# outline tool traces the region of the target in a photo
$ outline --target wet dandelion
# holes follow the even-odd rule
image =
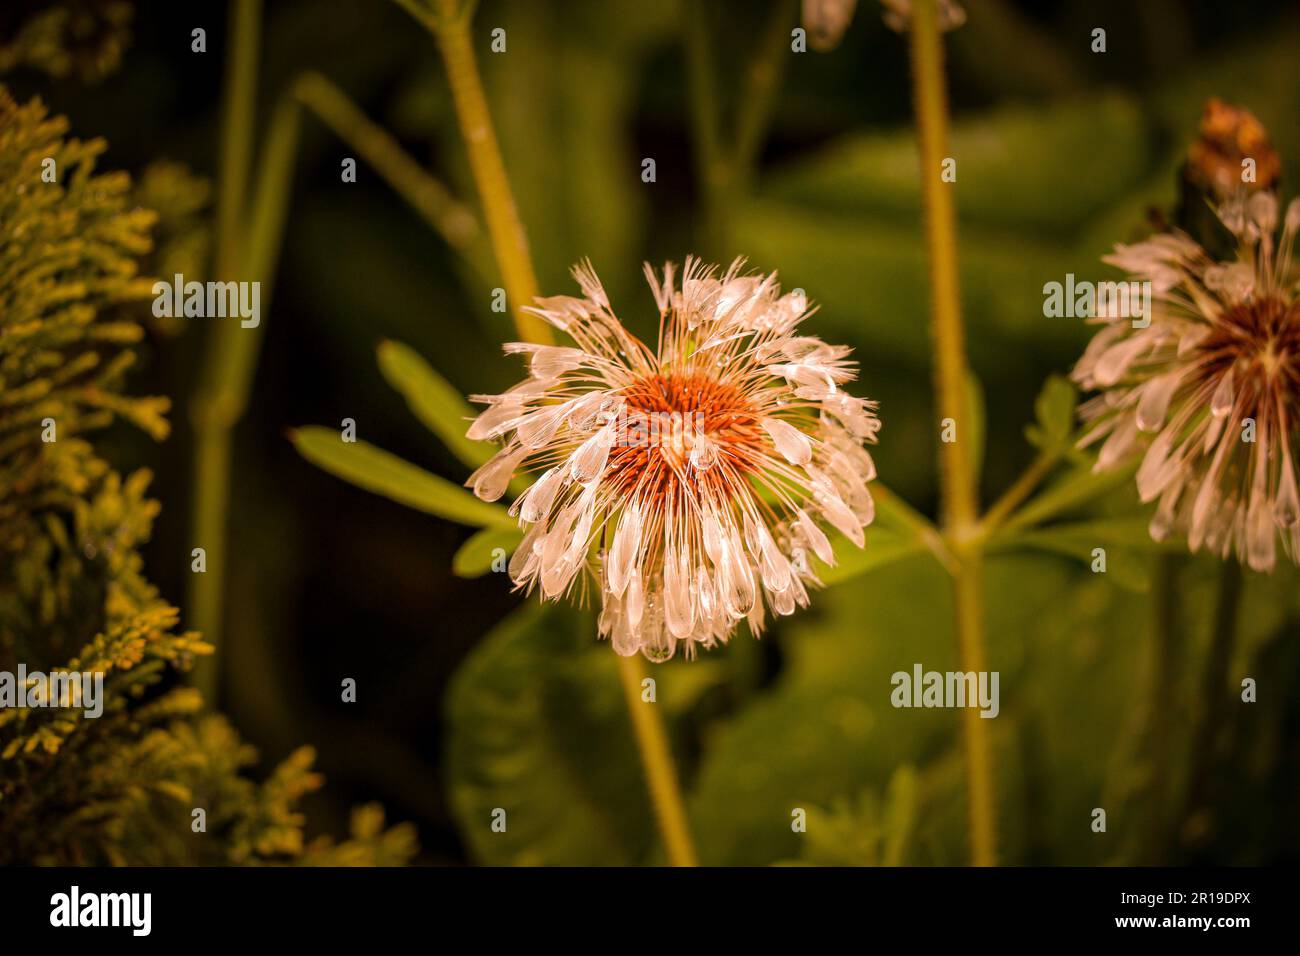
[[[822,524],[861,546],[875,510],[867,485],[876,471],[864,444],[874,441],[879,425],[874,403],[847,394],[841,387],[856,376],[847,349],[795,331],[810,311],[802,290],[782,294],[774,275],[742,275],[739,260],[724,275],[689,258],[677,285],[671,263],[660,276],[645,268],[660,314],[659,340],[654,350],[630,334],[613,312],[599,280],[588,264],[573,270],[585,297],[544,297],[530,311],[570,335],[577,347],[509,343],[506,352],[528,355],[530,377],[504,394],[473,397],[488,406],[469,430],[470,438],[503,440],[502,449],[467,481],[484,501],[500,499],[513,475],[522,471],[541,474],[510,508],[528,530],[508,569],[516,585],[555,600],[596,581],[602,604],[598,628],[620,654],[667,660],[682,646],[686,654],[726,642],[742,619],[757,637],[764,625],[766,607],[783,616],[808,603],[808,586],[818,583],[808,553],[832,565],[835,551]]]
[[[1099,471],[1114,467],[1146,447],[1136,477],[1141,500],[1159,502],[1149,530],[1158,541],[1174,533],[1186,533],[1191,551],[1207,550],[1225,557],[1233,553],[1255,570],[1270,571],[1275,565],[1278,542],[1294,562],[1300,559],[1300,505],[1294,463],[1300,413],[1300,313],[1292,256],[1295,234],[1300,225],[1300,199],[1289,203],[1278,240],[1278,200],[1268,191],[1231,199],[1218,214],[1237,241],[1238,258],[1228,263],[1214,261],[1197,242],[1181,232],[1165,233],[1133,246],[1120,246],[1104,260],[1151,284],[1155,306],[1149,325],[1139,329],[1123,317],[1106,317],[1073,373],[1083,387],[1102,391],[1080,410],[1091,426],[1080,443],[1088,445],[1103,439],[1097,463]]]

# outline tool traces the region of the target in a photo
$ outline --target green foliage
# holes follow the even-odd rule
[[[916,821],[918,782],[912,767],[903,766],[893,773],[883,800],[870,791],[864,791],[854,800],[839,797],[829,808],[807,807],[806,837],[801,846],[800,863],[825,866],[898,866],[907,864]]]
[[[596,628],[589,617],[560,607],[531,605],[508,618],[479,645],[457,673],[447,701],[448,743],[447,766],[452,807],[476,861],[491,864],[572,865],[612,865],[642,862],[652,845],[653,825],[612,651],[590,639]],[[494,832],[492,814],[498,808],[506,811],[506,832]]]
[[[379,367],[385,378],[404,397],[415,416],[431,431],[467,466],[476,467],[487,461],[495,451],[493,444],[469,439],[465,433],[476,413],[456,388],[452,386],[410,347],[394,341],[384,341],[378,348]]]
[[[518,528],[499,528],[493,527],[483,529],[470,537],[454,556],[453,571],[459,576],[469,578],[481,576],[491,570],[495,551],[502,548],[507,554],[511,554],[522,539],[524,533]]]
[[[1051,375],[1045,382],[1035,402],[1034,407],[1036,422],[1026,428],[1026,439],[1041,451],[1050,454],[1063,454],[1068,450],[1075,427],[1075,412],[1077,401],[1077,390],[1068,379],[1060,375]]]
[[[134,204],[128,176],[94,172],[105,143],[64,139],[66,121],[48,118],[39,101],[19,106],[0,88],[0,373],[0,669],[13,673],[21,661],[30,671],[73,670],[104,675],[103,714],[90,718],[79,708],[6,708],[0,712],[0,863],[105,864],[404,862],[415,850],[410,827],[385,828],[375,807],[358,811],[350,842],[306,841],[298,801],[321,784],[308,749],[298,750],[260,784],[244,776],[257,756],[219,715],[204,714],[197,692],[177,685],[176,674],[211,649],[196,633],[179,630],[179,615],[146,579],[139,549],[150,536],[159,505],[145,496],[151,475],[142,469],[124,478],[97,454],[87,435],[120,419],[161,440],[167,433],[167,400],[123,395],[121,384],[143,330],[127,316],[153,285],[139,274],[139,260],[150,253],[154,214]],[[42,159],[54,158],[58,182],[42,182]],[[207,814],[203,833],[190,827],[196,807]]]
[[[184,164],[159,158],[145,168],[135,185],[134,196],[137,205],[156,212],[157,223],[153,230],[154,250],[142,260],[144,272],[169,280],[177,274],[193,278],[205,276],[211,255],[212,238],[207,216],[212,188],[207,180],[192,173]],[[150,309],[148,322],[169,334],[178,334],[183,325],[183,318],[176,316],[155,317]]]
[[[889,674],[919,661],[936,670],[955,666],[949,585],[914,514],[883,496],[863,551],[835,541],[839,565],[818,572],[827,585],[804,614],[776,624],[762,649],[746,636],[701,661],[653,668],[670,726],[705,863],[952,864],[967,859],[957,711],[897,711],[888,705]],[[983,415],[960,433],[978,443],[995,491],[1024,452],[1017,430],[1046,368],[1066,370],[1088,333],[1084,323],[1042,317],[1042,282],[1098,268],[1098,255],[1146,229],[1148,210],[1173,200],[1174,172],[1204,97],[1214,93],[1250,103],[1294,152],[1297,75],[1293,30],[1170,76],[1151,96],[1132,90],[1095,94],[1077,86],[1086,69],[1062,57],[1044,30],[1002,2],[948,38],[955,57],[979,61],[979,81],[954,99],[977,103],[986,89],[1023,91],[1026,75],[1057,100],[965,112],[955,125],[962,301]],[[1033,863],[1109,864],[1148,817],[1136,783],[1154,774],[1152,755],[1136,744],[1153,701],[1151,568],[1171,546],[1152,543],[1126,471],[1093,475],[1091,458],[1075,448],[1076,389],[1059,373],[1042,384],[1025,437],[1049,467],[1041,485],[987,540],[989,665],[1002,673],[1003,714],[993,723],[1004,861]],[[465,659],[448,701],[447,772],[454,814],[473,859],[490,864],[659,862],[611,659],[585,615],[530,606],[514,611]],[[490,102],[543,288],[557,288],[575,257],[598,255],[616,301],[635,276],[626,263],[692,249],[691,219],[661,160],[659,194],[635,179],[642,131],[679,131],[682,95],[661,17],[619,18],[613,5],[590,3],[555,14],[548,4],[509,6],[500,23],[531,42],[483,64]],[[883,477],[918,503],[932,493],[934,414],[920,382],[929,368],[928,291],[913,130],[865,129],[799,146],[800,133],[832,129],[809,58],[790,69],[789,118],[752,195],[728,209],[734,250],[802,285],[819,304],[818,333],[858,345],[866,393],[884,398]],[[461,445],[459,395],[500,374],[489,344],[507,335],[504,317],[488,313],[484,277],[464,275],[466,290],[381,243],[382,221],[371,218],[366,236],[341,227],[371,213],[345,206],[310,238],[385,278],[363,289],[329,275],[315,285],[341,362],[367,345],[350,315],[363,307],[390,333],[410,338],[465,390],[447,383],[412,352],[380,356],[386,379],[466,466],[481,459]],[[1293,643],[1275,639],[1296,626],[1295,575],[1252,580],[1234,674],[1268,660],[1295,674]],[[1185,728],[1195,708],[1214,562],[1194,562],[1181,577],[1187,610],[1177,634],[1179,702],[1162,721]],[[469,196],[473,190],[441,86],[417,74],[397,109],[403,134],[445,144],[442,165]],[[1286,704],[1242,718],[1240,812],[1273,772],[1286,787]],[[495,547],[510,549],[518,533],[504,524],[477,531],[455,557],[456,574],[485,574]],[[412,318],[409,300],[464,295],[449,318]],[[1089,810],[1106,805],[1117,840],[1091,833]],[[866,109],[890,109],[888,94],[864,100],[854,85],[851,123]],[[1229,852],[1242,859],[1266,852],[1267,835]],[[790,830],[793,807],[808,809],[808,833]],[[1089,570],[1095,547],[1107,548],[1107,573]],[[538,123],[554,131],[550,150],[536,150]],[[507,832],[491,831],[493,809],[508,811]],[[1279,676],[1281,696],[1296,682]]]
[[[0,18],[0,74],[21,67],[36,68],[58,79],[73,75],[84,82],[92,83],[117,70],[129,41],[133,7],[127,0],[58,0],[52,3],[35,0],[7,0]]]
[[[290,436],[299,453],[319,467],[360,487],[426,513],[476,527],[513,527],[514,521],[503,508],[481,501],[464,489],[363,441],[344,441],[337,430],[311,425],[296,431]]]

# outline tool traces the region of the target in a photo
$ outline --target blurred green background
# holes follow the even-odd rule
[[[309,807],[322,828],[338,827],[350,803],[375,798],[420,828],[424,862],[640,863],[662,860],[610,652],[581,611],[545,611],[511,593],[503,575],[457,579],[450,559],[472,532],[364,493],[307,464],[285,439],[286,428],[356,419],[359,437],[458,482],[467,471],[420,425],[376,369],[375,345],[389,338],[410,344],[464,392],[497,392],[516,381],[518,364],[499,355],[509,320],[490,310],[490,291],[362,161],[357,184],[339,182],[339,161],[353,152],[308,116],[251,410],[237,431],[221,704],[270,764],[300,742],[316,744],[330,786]],[[626,323],[648,336],[655,311],[639,266],[700,252],[724,262],[739,254],[821,304],[809,331],[854,346],[863,368],[859,392],[881,401],[881,479],[918,508],[933,514],[936,491],[926,283],[905,40],[882,26],[878,5],[863,1],[841,45],[830,53],[788,53],[751,189],[727,203],[720,232],[707,231],[695,152],[685,30],[704,24],[724,119],[735,117],[745,73],[773,3],[483,0],[475,19],[481,68],[544,294],[573,292],[568,266],[589,255]],[[1001,672],[1002,714],[994,723],[1003,861],[1035,864],[1295,862],[1300,852],[1300,612],[1294,567],[1247,577],[1238,644],[1221,686],[1231,715],[1203,754],[1194,747],[1216,570],[1213,560],[1160,558],[1131,521],[1108,540],[1109,571],[1098,575],[1060,550],[1011,550],[988,563],[989,667]],[[1147,229],[1150,211],[1176,202],[1178,169],[1209,95],[1254,110],[1284,160],[1283,192],[1300,158],[1300,17],[1291,3],[974,2],[948,44],[964,311],[971,359],[986,403],[983,498],[991,503],[1034,456],[1023,434],[1045,377],[1068,371],[1088,335],[1081,321],[1042,317],[1043,283],[1103,275],[1098,256]],[[889,675],[898,670],[955,668],[947,579],[932,559],[921,555],[878,567],[814,596],[811,610],[694,662],[656,668],[704,863],[962,863],[966,858],[957,712],[891,709]],[[260,86],[262,126],[277,96],[306,68],[323,72],[465,200],[474,196],[435,44],[400,8],[378,0],[270,0]],[[38,93],[82,135],[109,139],[108,166],[136,171],[164,157],[214,176],[226,24],[224,3],[139,3],[123,69],[95,87],[19,73],[9,79],[17,97]],[[182,601],[188,569],[189,433],[184,416],[203,336],[157,336],[135,390],[174,395],[176,435],[162,447],[116,430],[115,459],[152,465],[164,511],[147,559],[168,599]],[[1156,649],[1151,582],[1175,575],[1174,644]],[[1086,514],[1139,515],[1127,485]],[[1260,681],[1259,703],[1239,706],[1232,688],[1249,675]],[[1188,793],[1189,765],[1212,769],[1210,788]],[[509,808],[509,833],[489,831],[491,808]],[[189,51],[193,27],[208,29],[208,54]],[[506,28],[507,53],[488,52],[491,28]],[[1089,52],[1094,26],[1107,28],[1107,53]],[[794,807],[809,811],[808,835],[791,832]],[[357,703],[339,701],[342,678],[358,680]],[[1107,808],[1108,833],[1091,831],[1093,807]],[[645,157],[656,159],[656,182],[640,180]]]

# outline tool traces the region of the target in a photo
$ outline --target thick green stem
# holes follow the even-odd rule
[[[967,672],[985,670],[982,560],[978,540],[976,479],[968,441],[961,434],[974,426],[966,398],[967,370],[960,310],[953,186],[941,180],[942,163],[947,157],[948,115],[943,68],[943,54],[935,0],[917,0],[913,5],[911,44],[915,110],[919,137],[920,164],[931,291],[932,331],[936,355],[935,378],[936,405],[941,419],[950,419],[958,427],[957,440],[942,442],[940,452],[943,531],[955,560],[954,601],[960,670]],[[988,724],[974,709],[963,710],[963,738],[966,763],[971,853],[974,865],[996,864],[995,792]]]

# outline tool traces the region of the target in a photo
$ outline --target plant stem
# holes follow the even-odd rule
[[[227,325],[213,327],[190,413],[194,431],[191,545],[205,549],[205,573],[190,573],[187,605],[194,625],[220,653],[227,538],[231,429],[238,416],[222,381],[221,342],[246,330]],[[246,192],[251,163],[261,11],[261,0],[232,0],[229,17],[230,53],[226,63],[213,273],[219,280],[238,280],[241,255],[242,222],[246,209]],[[219,667],[215,655],[197,662],[192,678],[210,707],[216,704]]]
[[[427,24],[432,28],[443,57],[459,124],[465,144],[491,242],[517,328],[525,339],[535,342],[551,342],[550,329],[540,318],[521,311],[522,307],[533,303],[539,292],[523,225],[519,217],[493,126],[472,43],[468,17],[464,16],[456,0],[440,0],[442,17]]]
[[[293,88],[295,99],[308,108],[340,139],[357,151],[376,172],[456,251],[462,254],[476,270],[488,274],[479,250],[480,227],[473,212],[453,196],[446,186],[431,176],[405,152],[387,130],[371,121],[336,85],[319,73],[308,71],[300,76]]]
[[[700,186],[700,197],[703,213],[700,241],[706,254],[724,254],[724,240],[722,199],[727,179],[727,163],[720,140],[721,113],[718,102],[711,54],[706,5],[700,0],[693,1],[683,6],[683,28],[686,45],[689,110],[692,122],[695,174]]]
[[[548,326],[539,319],[520,310],[520,305],[532,302],[538,291],[530,254],[492,124],[470,37],[468,17],[455,0],[439,0],[441,16],[421,20],[433,31],[443,55],[458,118],[495,255],[514,308],[512,312],[520,336],[529,341],[545,343],[553,340]],[[675,866],[695,866],[696,856],[660,709],[647,705],[640,699],[643,671],[639,659],[619,657],[620,679],[668,860]]]
[[[911,52],[931,293],[932,331],[936,353],[935,386],[937,408],[941,418],[950,418],[959,425],[974,422],[966,407],[967,370],[959,299],[954,201],[951,186],[941,180],[941,165],[947,154],[948,116],[943,71],[943,54],[935,0],[917,0],[912,5]],[[940,456],[943,529],[956,562],[954,593],[959,666],[965,672],[985,670],[982,561],[977,534],[976,479],[966,441],[941,442]],[[963,710],[963,739],[966,762],[971,854],[974,865],[996,865],[996,837],[992,757],[987,725],[974,709]]]
[[[1040,452],[1015,482],[985,513],[980,521],[979,532],[981,539],[985,540],[997,531],[1002,524],[1013,512],[1038,486],[1060,459],[1061,451],[1051,452]]]
[[[640,752],[647,783],[669,862],[674,867],[692,867],[698,865],[695,851],[671,753],[662,719],[658,715],[657,704],[644,702],[641,698],[645,670],[640,658],[635,655],[626,657],[619,655],[618,660],[621,685]]]

